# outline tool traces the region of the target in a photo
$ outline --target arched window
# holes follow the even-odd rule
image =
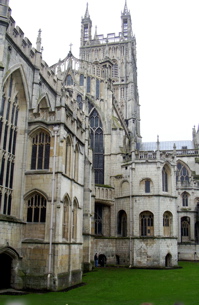
[[[153,213],[152,213],[148,211],[145,211],[140,214],[140,235],[143,236],[153,236],[154,234],[154,220]]]
[[[181,183],[181,184],[185,185],[185,186],[189,184],[189,172],[188,170],[183,163],[179,162],[177,164],[176,179],[176,181]]]
[[[163,232],[164,236],[171,236],[172,232],[172,214],[170,212],[166,211],[163,215]]]
[[[72,75],[68,75],[66,79],[66,85],[68,86],[72,86],[73,84],[73,80],[71,76]]]
[[[31,196],[28,200],[27,205],[27,222],[36,222],[41,223],[45,222],[46,218],[46,198],[41,195],[42,194],[36,193],[35,194]]]
[[[67,240],[69,239],[69,218],[70,204],[69,199],[66,197],[65,197],[63,205],[63,218],[62,233],[62,237]]]
[[[71,165],[72,161],[72,143],[70,137],[67,137],[66,142],[66,149],[65,164],[65,171],[66,175],[70,177],[71,176],[72,164]]]
[[[187,192],[183,192],[182,195],[182,205],[183,207],[187,207],[188,205],[188,200],[189,194]]]
[[[127,235],[127,216],[125,211],[124,210],[120,210],[118,213],[118,219],[117,217],[118,222],[117,229],[117,234],[123,237],[126,237]]]
[[[96,79],[96,99],[99,99],[100,95],[100,83],[99,79]]]
[[[103,214],[102,205],[98,204],[96,204],[95,207],[95,234],[98,235],[102,235],[102,231],[103,225],[102,218]]]
[[[103,135],[103,130],[101,121],[98,113],[94,108],[91,112],[89,117],[90,123],[91,132],[90,133],[91,143],[91,147],[93,150],[93,161],[95,173],[95,183],[98,184],[104,184],[104,154]]]
[[[32,138],[32,148],[31,165],[31,169],[34,170],[45,169],[49,169],[50,148],[50,135],[43,131],[37,131]]]
[[[164,192],[168,192],[168,175],[165,165],[162,170],[162,191]]]
[[[13,73],[8,79],[4,87],[4,91],[2,97],[0,108],[0,150],[2,150],[1,158],[0,163],[0,184],[2,187],[2,203],[0,212],[7,215],[11,214],[12,195],[13,187],[14,173],[14,169],[16,161],[16,155],[15,155],[17,140],[18,121],[19,109],[19,105],[18,94],[19,96],[18,88],[16,88],[16,79],[17,77],[17,84],[20,85],[20,77],[19,73],[16,78]],[[23,88],[21,86],[21,92],[23,92]],[[22,109],[21,113],[24,111]]]
[[[75,150],[75,158],[74,162],[75,160],[74,165],[74,178],[77,182],[78,181],[79,165],[79,147],[76,143]]]
[[[182,242],[185,242],[190,240],[190,218],[186,216],[184,217],[182,217],[181,220],[181,238]]]
[[[77,239],[77,218],[78,204],[76,200],[74,200],[73,204],[72,219],[72,239],[75,240]]]
[[[145,180],[145,193],[150,193],[150,180],[146,179],[148,180]]]
[[[82,96],[81,95],[77,95],[77,100],[78,106],[81,110],[83,107]]]
[[[89,75],[87,78],[87,93],[90,93],[90,90],[91,80]]]
[[[115,78],[113,77],[118,77],[118,64],[114,64],[112,67],[112,77]]]
[[[80,86],[83,86],[84,84],[84,75],[82,74],[80,74],[80,78],[79,82]]]

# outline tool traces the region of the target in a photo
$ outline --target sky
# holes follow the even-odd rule
[[[141,125],[141,135],[144,142],[156,141],[158,134],[160,141],[192,140],[192,129],[195,125],[198,130],[199,118],[199,21],[198,15],[199,11],[199,0],[127,0],[127,6],[131,14],[133,32],[136,37],[137,49],[138,88],[139,94]],[[93,36],[97,25],[97,34],[117,33],[121,32],[121,12],[124,8],[125,0],[59,0],[55,1],[43,0],[34,0],[31,4],[26,0],[10,0],[9,4],[12,10],[12,16],[27,38],[32,42],[33,47],[36,47],[36,41],[38,30],[42,30],[43,59],[49,66],[66,57],[72,43],[72,52],[75,57],[79,57],[81,18],[85,15],[87,1],[92,25]]]

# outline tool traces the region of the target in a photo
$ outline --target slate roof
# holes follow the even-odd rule
[[[190,140],[185,140],[181,141],[164,141],[160,142],[160,150],[173,150],[174,143],[176,146],[176,150],[180,150],[186,147],[186,149],[194,149],[194,145],[192,141]],[[140,150],[143,151],[156,151],[157,149],[157,142],[143,142],[142,144],[141,142]]]

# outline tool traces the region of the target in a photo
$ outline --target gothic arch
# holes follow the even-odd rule
[[[51,105],[49,97],[47,93],[43,93],[39,98],[37,102],[37,107],[39,112],[39,108],[47,108],[51,109]]]
[[[180,160],[179,160],[175,163],[177,164],[176,177],[176,182],[179,182],[183,184],[187,184],[188,182],[188,185],[190,181],[191,171],[188,165],[184,162]]]
[[[24,195],[24,200],[28,200],[34,193],[37,193],[46,198],[47,202],[48,200],[48,195],[40,189],[36,188],[34,189],[33,189],[29,191],[25,194]]]
[[[24,69],[22,64],[17,64],[13,66],[12,66],[7,73],[4,79],[3,80],[3,88],[4,86],[11,75],[18,74],[19,72],[22,81],[24,92],[24,98],[26,102],[27,100],[27,106],[32,107],[32,105],[30,105],[30,94],[28,88],[28,84]],[[21,99],[20,93],[21,94],[22,92],[20,91],[22,90],[17,90]],[[18,82],[17,84],[17,89],[18,89]]]
[[[124,196],[129,195],[130,191],[129,187],[130,189],[129,181],[127,180],[123,180],[123,182],[122,180],[120,184],[121,196]]]
[[[38,125],[30,131],[29,132],[29,137],[33,137],[34,135],[40,131],[44,131],[45,133],[49,134],[50,137],[52,137],[52,132],[46,127],[40,124]]]
[[[163,215],[163,234],[164,236],[168,236],[168,237],[172,236],[173,228],[173,216],[171,212],[169,211],[165,211]]]
[[[124,210],[120,210],[118,213],[117,218],[117,233],[119,236],[126,237],[127,235],[127,215],[125,211]]]

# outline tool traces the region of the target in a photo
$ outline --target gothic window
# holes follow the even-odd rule
[[[93,110],[90,114],[89,118],[90,122],[90,129],[91,147],[93,150],[93,162],[95,173],[95,183],[98,184],[104,184],[104,154],[103,137],[103,133],[102,124],[98,113],[94,108]]]
[[[88,31],[88,24],[85,24],[84,27],[84,41],[87,41],[88,39],[88,34],[89,36]]]
[[[83,108],[82,96],[80,95],[78,95],[77,98],[78,107],[81,109]]]
[[[188,198],[189,196],[187,192],[183,192],[182,195],[182,206],[187,207],[188,205]]]
[[[15,153],[15,149],[17,137],[18,123],[18,112],[19,106],[18,99],[15,88],[13,75],[8,80],[6,85],[5,85],[0,107],[0,147],[3,151],[0,163],[0,185],[2,186],[1,199],[2,202],[1,207],[1,213],[9,215],[11,214],[12,193],[14,174],[15,159],[16,159]]]
[[[102,210],[102,205],[98,204],[96,204],[95,207],[95,234],[98,235],[102,235],[102,213],[103,215]]]
[[[145,193],[150,193],[150,180],[145,180]]]
[[[73,204],[72,219],[72,239],[75,240],[77,239],[77,218],[78,204],[76,200],[74,200]]]
[[[43,131],[37,131],[32,138],[32,148],[31,165],[31,169],[34,170],[45,169],[49,169],[50,148],[50,135]]]
[[[124,19],[123,22],[123,31],[124,37],[127,37],[128,33],[128,23],[127,19]]]
[[[79,165],[79,147],[77,144],[75,147],[75,158],[74,162],[75,160],[74,165],[74,178],[77,182],[78,180]]]
[[[69,86],[73,85],[73,80],[71,76],[72,75],[68,75],[66,79],[66,85]]]
[[[79,82],[80,86],[83,86],[84,84],[84,75],[82,74],[80,74],[80,81]]]
[[[87,93],[90,93],[90,90],[91,80],[89,76],[87,78]]]
[[[114,64],[112,68],[112,77],[118,77],[118,64]]]
[[[152,213],[148,211],[145,211],[140,214],[140,235],[143,236],[153,236],[154,234],[154,218]]]
[[[100,95],[100,83],[99,79],[96,79],[96,99],[99,99]]]
[[[166,211],[163,215],[163,232],[164,236],[171,236],[172,232],[172,215],[171,213],[167,211],[167,213]]]
[[[125,211],[124,210],[120,210],[118,213],[117,221],[118,219],[117,228],[117,233],[119,236],[126,237],[127,235],[127,215]]]
[[[28,200],[27,205],[27,222],[31,222],[42,223],[46,221],[46,198],[41,195],[42,194],[36,193],[35,194],[31,196]]]
[[[66,142],[66,148],[65,163],[65,171],[66,175],[70,177],[71,176],[72,164],[71,165],[72,161],[72,143],[70,137],[67,137]]]
[[[187,168],[180,162],[178,162],[177,165],[176,178],[176,182],[180,182],[181,184],[186,186],[187,185],[189,184],[189,172]]]
[[[165,166],[164,165],[162,172],[162,191],[164,192],[168,192],[168,174]]]
[[[67,240],[69,239],[69,218],[70,204],[69,199],[66,197],[65,196],[63,207],[63,218],[62,233],[62,237]]]
[[[186,217],[182,217],[181,220],[181,238],[182,242],[184,242],[189,241],[190,237],[190,218],[185,216]]]

